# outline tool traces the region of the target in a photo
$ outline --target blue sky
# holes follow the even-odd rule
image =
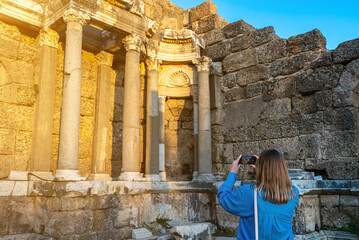
[[[298,1],[294,0],[266,0],[214,0],[213,2],[218,6],[218,14],[224,18],[229,22],[234,22],[241,19],[257,28],[269,26],[273,26],[277,34],[281,37],[286,38],[306,32],[316,28],[320,30],[327,39],[327,49],[334,49],[342,42],[354,39],[359,37],[359,0],[302,0]],[[169,0],[184,9],[186,9],[197,6],[205,1],[202,0]]]

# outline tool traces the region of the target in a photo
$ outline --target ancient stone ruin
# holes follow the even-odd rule
[[[341,234],[330,230],[359,231],[355,226],[359,213],[359,124],[359,39],[342,43],[334,50],[327,50],[325,38],[318,29],[285,39],[278,37],[272,27],[257,29],[242,20],[230,24],[217,14],[217,8],[211,0],[186,11],[166,0],[25,0],[1,0],[0,8],[0,239],[126,239],[148,233],[143,229],[133,233],[133,229],[148,227],[153,230],[160,226],[157,233],[165,239],[168,234],[180,239],[179,229],[189,230],[186,224],[193,223],[204,229],[198,239],[209,239],[212,232],[236,232],[238,219],[224,211],[218,204],[215,194],[229,170],[230,163],[240,154],[259,154],[263,149],[276,148],[284,154],[293,183],[300,189],[301,200],[293,222],[293,229],[299,239],[333,239]],[[254,179],[253,171],[243,166],[238,177],[237,187]],[[209,230],[204,222],[210,222],[217,230]],[[347,239],[357,239],[357,236],[346,233]]]

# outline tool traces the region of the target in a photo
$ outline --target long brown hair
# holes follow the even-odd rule
[[[284,158],[281,153],[273,149],[269,149],[262,152],[256,162],[256,186],[259,193],[263,190],[264,194],[263,198],[276,204],[281,204],[288,203],[294,195],[291,184],[286,165]]]

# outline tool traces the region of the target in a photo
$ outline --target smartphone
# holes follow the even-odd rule
[[[250,164],[255,165],[255,163],[257,159],[255,156],[242,156],[239,162],[241,163],[239,164]]]

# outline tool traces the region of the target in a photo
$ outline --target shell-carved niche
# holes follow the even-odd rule
[[[168,82],[167,82],[169,87],[186,87],[190,85],[190,79],[188,75],[184,72],[180,70],[173,73],[168,77]]]

